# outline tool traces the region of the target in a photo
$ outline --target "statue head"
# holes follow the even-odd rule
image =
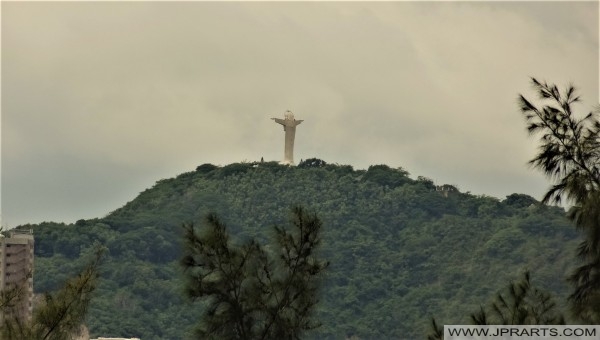
[[[292,112],[288,110],[287,110],[284,115],[285,119],[288,120],[292,120],[292,121],[294,120],[294,116]]]

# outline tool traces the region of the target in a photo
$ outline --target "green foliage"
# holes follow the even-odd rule
[[[251,164],[243,163],[235,163],[227,165],[219,170],[219,177],[222,178],[238,174],[242,174],[251,169],[252,165]]]
[[[365,180],[372,181],[378,184],[392,188],[403,185],[403,184],[412,182],[412,180],[408,177],[409,173],[401,168],[396,169],[392,169],[386,165],[371,165],[368,169],[363,178]]]
[[[551,294],[547,291],[534,286],[530,279],[530,274],[527,270],[517,282],[510,282],[507,287],[500,291],[490,303],[485,307],[480,307],[477,312],[471,313],[470,318],[470,322],[474,325],[561,325],[565,324],[565,320]],[[432,318],[428,340],[444,340],[443,327],[439,326],[434,318]]]
[[[316,158],[310,158],[300,162],[298,165],[298,168],[312,168],[310,167],[317,168],[324,167],[328,164],[326,162],[320,159]]]
[[[321,255],[331,261],[323,281],[322,293],[314,316],[323,326],[305,333],[306,338],[342,338],[350,334],[363,338],[421,338],[429,325],[428,317],[433,314],[449,323],[459,323],[462,315],[468,315],[523,267],[533,268],[532,275],[558,296],[566,299],[567,287],[563,276],[573,264],[572,253],[576,250],[577,236],[562,209],[538,204],[534,206],[510,205],[494,197],[474,195],[457,191],[446,196],[436,189],[432,180],[409,178],[405,171],[377,165],[370,170],[353,170],[351,166],[331,164],[321,167],[298,168],[265,162],[241,164],[244,171],[225,175],[224,167],[215,167],[208,172],[194,171],[161,181],[106,217],[70,225],[48,223],[32,226],[36,239],[36,270],[34,282],[35,291],[54,290],[83,263],[81,257],[97,240],[108,248],[95,298],[91,302],[87,324],[91,336],[139,337],[145,339],[186,339],[208,305],[188,303],[184,296],[184,282],[179,263],[183,237],[182,222],[201,222],[211,210],[222,218],[230,237],[241,245],[253,239],[264,248],[273,237],[273,225],[286,225],[289,207],[299,204],[312,207],[326,226],[322,232]],[[73,244],[63,250],[58,244]]]
[[[212,172],[212,171],[217,169],[217,166],[214,165],[209,163],[205,163],[197,167],[196,170],[197,172],[205,174],[208,173]]]
[[[203,299],[208,301],[208,305],[203,315],[201,325],[197,332],[199,338],[224,339],[297,339],[304,331],[312,329],[318,325],[311,320],[317,301],[317,294],[321,272],[327,267],[327,263],[316,258],[317,247],[321,241],[320,235],[322,223],[315,215],[306,213],[303,208],[297,207],[293,209],[293,231],[289,232],[279,227],[275,227],[275,242],[272,252],[262,247],[253,239],[240,246],[231,245],[225,225],[213,214],[209,214],[206,219],[207,229],[199,236],[192,225],[185,225],[185,255],[181,261],[186,273],[187,282],[186,287],[188,296],[194,299]]]
[[[521,110],[527,122],[527,128],[530,134],[541,134],[539,152],[530,162],[533,167],[540,170],[555,183],[544,196],[543,202],[559,202],[564,197],[573,204],[568,216],[583,233],[585,237],[578,249],[578,256],[582,263],[569,278],[576,288],[570,297],[575,314],[583,321],[591,324],[600,322],[600,310],[597,302],[600,296],[600,137],[600,120],[598,111],[589,113],[580,119],[572,112],[572,105],[580,100],[573,86],[568,86],[562,94],[557,86],[540,82],[532,77],[532,84],[539,97],[545,104],[538,108],[521,94],[519,98]]]
[[[536,200],[532,197],[528,195],[522,194],[516,194],[516,193],[507,196],[503,203],[510,206],[522,208],[527,207],[534,205],[534,206],[538,204],[538,201]]]
[[[471,318],[474,324],[481,325],[556,325],[565,323],[564,316],[557,310],[557,306],[550,293],[532,285],[529,272],[525,272],[522,278],[517,282],[511,282],[505,290],[497,295],[486,312],[483,308],[477,313],[471,314]]]
[[[67,280],[63,287],[54,293],[45,293],[42,302],[34,309],[32,319],[28,321],[15,318],[6,318],[0,330],[1,339],[62,340],[72,339],[74,335],[78,334],[87,314],[92,296],[97,286],[99,266],[104,249],[97,245],[95,251],[88,265],[74,277]]]
[[[438,325],[437,321],[433,318],[431,319],[430,330],[430,334],[428,334],[427,339],[428,340],[443,340],[444,338],[444,331],[443,326]]]

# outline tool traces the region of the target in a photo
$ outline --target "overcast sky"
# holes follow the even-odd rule
[[[585,114],[598,104],[598,2],[381,2],[377,3],[303,2],[176,2],[2,2],[2,44],[1,189],[2,225],[10,227],[29,222],[54,221],[72,222],[81,218],[102,217],[126,203],[160,179],[173,177],[204,163],[224,165],[237,161],[283,160],[283,130],[269,118],[282,116],[288,109],[305,122],[296,131],[295,159],[317,157],[331,163],[351,164],[356,170],[383,163],[408,170],[413,178],[426,175],[438,184],[454,184],[462,191],[502,198],[512,193],[526,193],[539,199],[549,184],[542,174],[528,168],[527,161],[535,154],[535,139],[528,137],[516,101],[518,92],[534,98],[528,78],[532,76],[564,86],[571,82],[579,88],[584,102],[576,109]]]

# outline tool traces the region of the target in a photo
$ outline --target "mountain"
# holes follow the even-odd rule
[[[308,159],[295,168],[274,163],[236,163],[221,167],[205,164],[174,178],[160,180],[133,200],[103,218],[81,220],[69,225],[47,222],[32,226],[36,242],[34,283],[36,292],[53,290],[80,266],[82,255],[90,251],[94,243],[102,243],[110,250],[102,271],[102,281],[90,310],[87,323],[91,336],[140,337],[144,339],[179,339],[188,336],[202,308],[202,302],[188,303],[183,297],[182,274],[177,262],[181,255],[183,222],[201,223],[208,211],[217,212],[237,241],[254,238],[265,244],[271,235],[273,225],[286,225],[290,207],[298,203],[315,211],[325,224],[321,254],[332,263],[324,280],[321,300],[316,317],[323,325],[307,337],[340,339],[353,335],[363,338],[421,338],[425,336],[431,316],[446,324],[469,323],[468,315],[490,300],[494,294],[526,269],[530,269],[534,283],[557,294],[558,301],[565,301],[568,289],[564,277],[574,265],[574,252],[579,238],[561,208],[543,205],[528,195],[513,194],[502,200],[463,192],[451,185],[436,186],[432,180],[423,177],[411,178],[406,170],[377,164],[366,170],[355,170],[349,165],[328,164],[320,159]]]

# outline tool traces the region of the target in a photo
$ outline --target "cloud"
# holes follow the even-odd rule
[[[542,176],[527,170],[525,163],[534,154],[534,142],[527,138],[516,104],[517,93],[529,93],[528,76],[535,76],[560,84],[577,83],[589,108],[598,101],[598,3],[511,3],[437,2],[343,3],[135,2],[125,3],[103,2],[3,3],[2,76],[2,175],[3,215],[11,224],[50,218],[68,220],[101,215],[116,208],[159,179],[172,176],[206,162],[219,164],[264,158],[278,160],[283,156],[283,132],[269,118],[282,115],[288,109],[306,121],[297,129],[296,158],[316,157],[361,168],[377,163],[404,167],[415,176],[422,175],[478,193],[501,196],[520,190],[538,197],[545,186]]]

